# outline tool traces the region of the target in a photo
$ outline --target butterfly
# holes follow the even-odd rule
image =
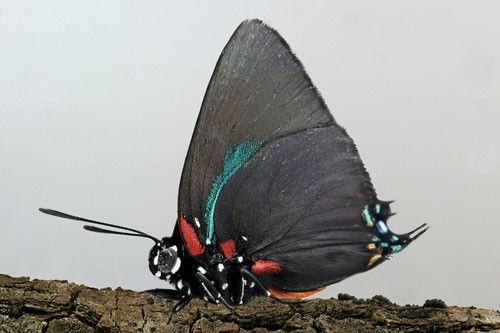
[[[236,305],[248,303],[255,296],[268,296],[280,301],[307,297],[352,275],[372,269],[403,249],[427,230],[426,223],[406,234],[395,234],[388,227],[387,221],[391,215],[390,202],[379,200],[354,143],[345,130],[335,120],[298,59],[278,32],[256,18],[240,24],[225,47],[217,63],[204,98],[183,168],[178,197],[177,221],[171,236],[159,239],[139,230],[78,217],[49,209],[39,209],[44,213],[90,223],[83,228],[90,231],[150,238],[154,243],[148,257],[150,273],[173,284],[180,298],[171,313],[179,311],[194,297],[223,305],[232,311]]]

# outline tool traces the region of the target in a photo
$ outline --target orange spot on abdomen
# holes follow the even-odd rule
[[[277,274],[281,272],[282,268],[280,264],[274,261],[270,260],[258,260],[252,265],[251,269],[254,274],[258,275],[273,274]]]
[[[179,215],[179,221],[180,231],[186,247],[188,251],[191,256],[199,256],[203,254],[206,250],[205,246],[202,244],[194,227],[191,223],[190,224],[181,212]]]
[[[325,287],[315,289],[306,291],[279,291],[271,289],[269,289],[269,292],[273,295],[279,298],[285,299],[298,298],[305,298],[310,296],[325,289]]]

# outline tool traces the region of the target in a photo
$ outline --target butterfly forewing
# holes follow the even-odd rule
[[[200,222],[200,236],[205,243],[209,234],[213,235],[213,212],[221,189],[232,176],[258,148],[261,144],[274,138],[309,128],[333,124],[333,118],[305,72],[301,64],[278,33],[258,20],[250,20],[242,23],[232,36],[219,59],[206,92],[183,169],[179,193],[179,210],[192,222],[196,217]],[[228,154],[239,146],[245,153],[233,155],[232,164],[228,162]],[[228,164],[234,168],[227,168]]]

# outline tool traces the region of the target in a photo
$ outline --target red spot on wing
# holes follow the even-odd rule
[[[220,243],[219,246],[220,249],[226,259],[231,259],[235,251],[235,242],[231,239],[225,241]]]
[[[206,250],[205,246],[202,244],[194,227],[191,223],[190,224],[181,212],[179,217],[179,221],[180,231],[186,247],[188,251],[191,256],[199,256],[203,254]]]
[[[269,290],[270,293],[275,296],[279,298],[285,299],[296,298],[303,298],[308,297],[312,295],[325,289],[325,287],[321,287],[316,289],[305,291],[281,291],[270,289]]]
[[[282,268],[280,264],[274,261],[270,260],[258,260],[252,265],[251,269],[254,274],[258,275],[273,274],[277,274],[281,272]]]

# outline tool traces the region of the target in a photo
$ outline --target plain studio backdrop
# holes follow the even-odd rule
[[[0,273],[46,279],[65,279],[97,287],[118,286],[138,290],[166,286],[149,272],[146,262],[151,240],[89,233],[80,224],[38,213],[38,207],[46,207],[140,229],[159,237],[170,235],[176,219],[178,184],[186,152],[205,90],[220,52],[239,23],[246,18],[259,17],[279,31],[298,55],[338,122],[345,127],[356,143],[381,200],[397,200],[393,206],[398,215],[390,219],[390,228],[403,233],[426,221],[432,228],[407,249],[379,267],[329,287],[320,297],[331,297],[342,291],[365,299],[379,293],[398,303],[422,304],[428,298],[443,298],[447,303],[500,309],[500,1],[256,1],[251,3],[234,1],[188,2],[146,1],[14,1],[0,0]]]

